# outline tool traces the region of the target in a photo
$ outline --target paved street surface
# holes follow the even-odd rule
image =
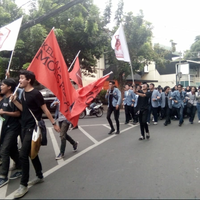
[[[74,153],[72,147],[68,142],[64,159],[57,162],[54,157],[59,153],[60,140],[59,134],[53,131],[51,124],[47,120],[46,124],[49,130],[47,147],[42,147],[39,154],[43,167],[45,182],[31,187],[24,198],[27,199],[58,199],[65,198],[95,199],[100,198],[104,199],[113,198],[151,198],[155,199],[164,198],[184,198],[189,199],[200,198],[200,124],[197,124],[197,118],[193,125],[189,124],[188,119],[186,119],[182,127],[178,127],[178,121],[172,121],[172,124],[166,127],[163,126],[163,121],[159,121],[157,126],[152,123],[150,127],[150,132],[151,136],[150,140],[140,141],[138,139],[140,135],[139,126],[133,126],[132,124],[124,125],[124,113],[122,110],[120,115],[121,129],[121,135],[108,135],[109,129],[105,114],[102,118],[89,117],[79,120],[79,128],[68,133],[77,141],[79,141],[79,150]],[[0,189],[0,198],[5,199],[12,199],[15,191],[18,188],[20,180],[11,180],[8,185]],[[35,176],[31,163],[30,181]]]

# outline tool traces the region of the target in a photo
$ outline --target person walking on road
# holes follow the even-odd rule
[[[155,86],[152,82],[150,85],[151,96],[150,101],[150,109],[148,115],[148,123],[150,124],[151,111],[153,113],[154,123],[154,125],[157,125],[158,119],[158,109],[159,105],[158,101],[160,101],[161,94],[160,94],[158,90],[155,89]]]
[[[170,120],[171,114],[172,104],[170,87],[168,86],[167,85],[164,89],[164,92],[161,93],[161,114],[163,119],[165,119],[164,125],[167,126],[169,124],[171,124],[171,118]]]
[[[21,164],[19,158],[19,153],[17,145],[17,138],[20,133],[21,129],[21,124],[20,126],[19,118],[21,114],[18,108],[11,102],[9,102],[9,99],[11,95],[14,91],[16,86],[17,86],[15,81],[14,80],[9,78],[2,81],[1,89],[1,93],[4,94],[0,111],[0,115],[4,118],[3,124],[1,132],[1,143],[0,141],[1,146],[2,166],[0,174],[0,187],[2,187],[8,183],[10,179],[14,179],[18,178],[22,176],[21,169]],[[16,169],[19,170],[8,179],[8,175],[10,162],[10,156],[16,164]]]
[[[186,101],[186,92],[182,91],[182,86],[180,83],[177,88],[178,88],[178,90],[173,92],[172,94],[172,98],[174,102],[173,106],[176,110],[178,115],[179,121],[179,126],[182,126],[183,122],[184,122],[183,117],[183,113],[184,105]]]
[[[78,140],[77,142],[72,139],[67,133],[68,130],[71,123],[67,120],[65,116],[60,112],[60,101],[57,99],[56,99],[51,103],[50,107],[52,107],[56,106],[55,119],[59,121],[58,122],[60,127],[60,134],[61,142],[60,151],[59,155],[54,159],[58,160],[62,159],[64,156],[66,145],[66,140],[69,141],[72,146],[74,151],[77,151],[78,147]]]
[[[199,85],[198,90],[196,93],[197,105],[198,122],[199,124],[200,122],[200,87]]]
[[[35,120],[29,110],[30,109],[35,116],[38,121],[40,121],[42,117],[42,113],[44,112],[52,124],[54,128],[57,132],[60,132],[60,128],[56,123],[51,114],[47,108],[42,95],[38,90],[34,89],[33,84],[35,81],[35,76],[33,72],[29,71],[21,71],[20,74],[20,80],[19,78],[20,87],[25,89],[24,90],[21,104],[16,98],[17,97],[11,94],[11,100],[18,108],[18,109],[22,111],[21,117],[22,129],[22,146],[20,152],[20,158],[22,169],[22,175],[20,185],[17,191],[14,195],[14,198],[20,198],[24,196],[28,191],[28,185],[33,185],[44,181],[43,176],[42,170],[42,166],[38,155],[33,159],[31,160],[35,170],[37,176],[34,180],[29,182],[29,168],[30,170],[29,161],[29,153],[30,155],[32,136],[33,130],[36,124]]]
[[[186,105],[187,107],[187,112],[189,116],[189,121],[192,125],[195,117],[195,116],[197,108],[197,104],[196,91],[196,87],[192,87],[190,92],[187,93],[187,97],[186,98],[188,101]]]
[[[125,89],[126,91],[124,93],[123,104],[125,107],[125,124],[128,124],[132,117],[133,121],[134,119],[134,112],[132,112],[132,108],[134,108],[135,96],[134,92],[132,91],[134,90],[131,90],[129,85],[127,84],[125,85]]]
[[[149,99],[151,96],[151,92],[148,92],[147,87],[147,83],[143,83],[142,88],[143,89],[138,91],[136,90],[135,92],[137,96],[138,94],[137,110],[139,116],[139,120],[141,133],[141,138],[140,136],[139,140],[144,140],[145,138],[145,130],[146,132],[146,138],[149,139],[150,137],[150,135],[147,122],[148,112],[148,103]]]
[[[110,81],[109,84],[109,89],[108,89],[106,94],[105,97],[108,101],[107,119],[111,128],[110,132],[107,134],[111,134],[115,131],[111,118],[110,118],[113,111],[114,111],[114,115],[116,123],[117,129],[116,134],[119,134],[120,132],[119,116],[120,112],[119,109],[121,102],[121,94],[120,90],[116,87],[115,88],[115,83],[114,81]]]

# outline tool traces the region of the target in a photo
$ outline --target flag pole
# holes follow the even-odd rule
[[[74,63],[76,59],[79,55],[81,51],[80,49],[79,51],[71,64],[68,70],[69,72]]]
[[[14,51],[14,49],[11,54],[11,56],[9,62],[8,67],[6,71],[6,73],[9,73],[11,62],[13,57]],[[7,78],[7,74],[5,78],[6,80]]]
[[[109,73],[103,76],[104,77],[113,73],[113,71],[110,71]]]
[[[130,62],[129,65],[130,63],[131,72],[132,80],[132,84],[134,84],[134,78],[132,66],[131,60]]]

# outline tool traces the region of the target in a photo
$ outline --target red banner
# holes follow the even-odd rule
[[[60,101],[60,110],[63,115],[69,120],[71,119],[71,107],[77,97],[77,93],[75,89],[73,87],[70,81],[68,72],[66,64],[63,57],[59,46],[55,35],[53,30],[51,30],[51,31],[38,51],[33,60],[28,68],[30,71],[34,72],[35,76],[36,76],[36,80],[46,87],[50,89]]]
[[[69,73],[69,77],[77,84],[79,88],[83,87],[82,81],[82,77],[80,67],[78,56],[77,58],[72,71]]]
[[[80,113],[84,111],[87,106],[89,106],[90,102],[94,99],[96,98],[96,97],[102,89],[103,86],[105,81],[109,76],[109,75],[106,76],[101,78],[84,87],[77,90],[78,94],[78,98],[76,99],[74,104],[72,108],[71,115],[72,119],[71,120],[76,122],[77,120],[77,116],[81,114]]]

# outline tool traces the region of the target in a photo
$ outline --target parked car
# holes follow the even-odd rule
[[[52,102],[56,99],[56,96],[52,93],[54,92],[52,92],[48,89],[47,88],[40,90],[40,91],[44,99],[45,103],[47,106],[47,107],[52,114],[56,113],[55,112],[56,107],[51,108],[50,106]]]

